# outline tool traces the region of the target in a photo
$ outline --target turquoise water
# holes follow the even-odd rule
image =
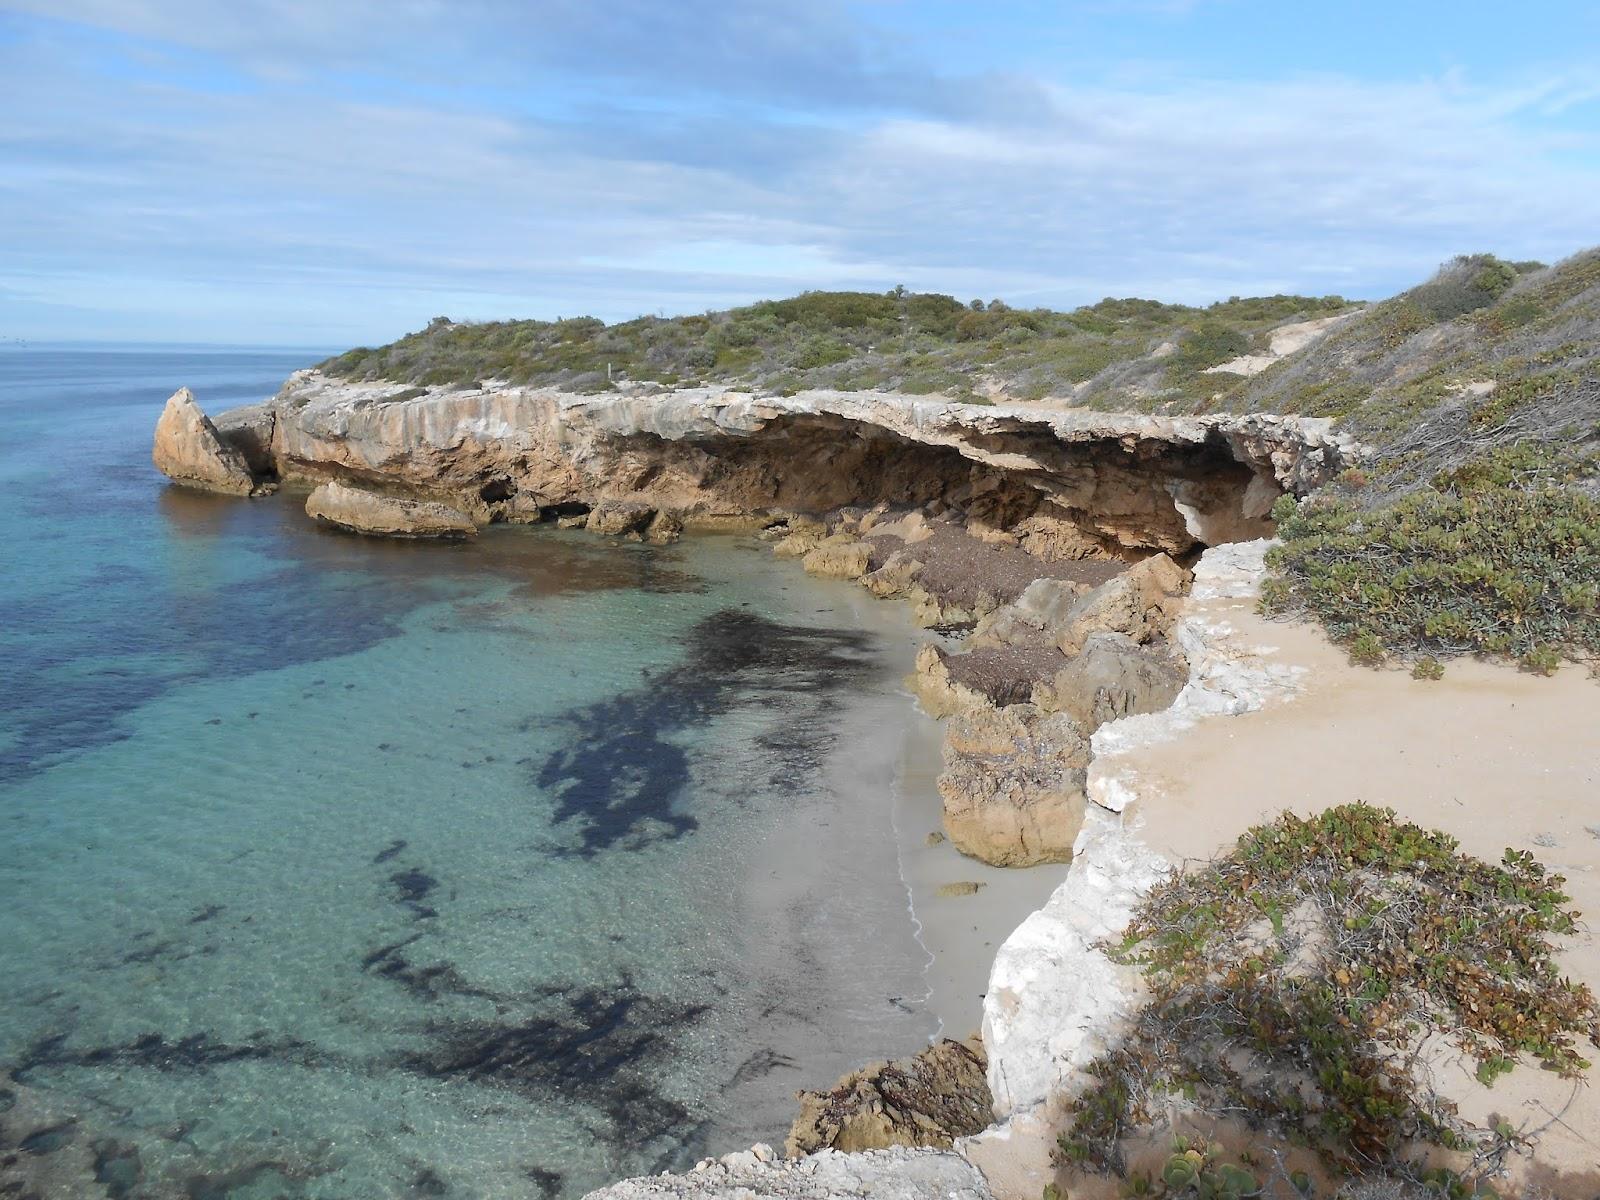
[[[148,464],[149,435],[166,394],[186,382],[210,411],[264,397],[315,354],[55,351],[0,351],[0,534],[8,550],[0,595],[0,965],[6,1003],[0,1013],[0,1183],[23,1178],[42,1195],[132,1197],[573,1196],[612,1177],[676,1166],[783,1132],[794,1087],[822,1085],[854,1063],[914,1048],[932,1032],[918,947],[894,869],[895,748],[911,704],[897,689],[908,646],[900,615],[849,586],[811,582],[752,542],[714,537],[653,549],[547,529],[493,529],[473,547],[381,544],[313,529],[292,494],[249,503],[170,489]]]

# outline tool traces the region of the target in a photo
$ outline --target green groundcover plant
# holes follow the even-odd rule
[[[1059,1141],[1062,1160],[1093,1170],[1122,1170],[1121,1140],[1137,1128],[1150,1125],[1175,1097],[1202,1112],[1239,1116],[1312,1149],[1337,1173],[1377,1172],[1422,1181],[1427,1169],[1412,1154],[1425,1143],[1470,1153],[1472,1175],[1490,1172],[1522,1136],[1515,1128],[1477,1128],[1434,1088],[1430,1049],[1464,1053],[1486,1085],[1524,1059],[1568,1077],[1587,1069],[1580,1045],[1600,1043],[1600,1012],[1589,989],[1560,975],[1552,940],[1575,931],[1576,919],[1561,884],[1527,853],[1508,849],[1498,865],[1461,854],[1454,838],[1398,820],[1392,811],[1355,802],[1306,819],[1290,814],[1247,831],[1232,850],[1196,871],[1173,874],[1146,897],[1112,956],[1142,968],[1151,995],[1126,1041],[1090,1066],[1093,1083],[1075,1102],[1072,1125]]]
[[[1370,510],[1349,499],[1319,498],[1304,502],[1282,501],[1275,513],[1283,543],[1268,556],[1276,575],[1262,589],[1265,612],[1313,615],[1357,662],[1376,664],[1393,655],[1410,658],[1419,677],[1437,677],[1442,657],[1472,653],[1515,657],[1529,670],[1550,674],[1565,659],[1594,661],[1600,654],[1600,499],[1538,473],[1519,481],[1517,463],[1528,456],[1522,447],[1468,464],[1387,505]]]

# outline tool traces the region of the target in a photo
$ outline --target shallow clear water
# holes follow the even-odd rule
[[[165,395],[186,382],[210,411],[264,397],[315,354],[0,351],[0,535],[7,550],[0,596],[0,963],[0,1130],[25,1147],[12,1166],[45,1195],[235,1197],[572,1196],[617,1175],[661,1169],[782,1133],[794,1087],[822,1085],[856,1062],[914,1048],[932,1032],[923,967],[894,867],[893,805],[899,740],[914,717],[897,684],[908,654],[902,615],[850,586],[815,582],[741,539],[695,539],[661,550],[544,529],[493,529],[475,546],[389,545],[314,530],[292,495],[247,502],[172,490],[148,465],[149,436]]]

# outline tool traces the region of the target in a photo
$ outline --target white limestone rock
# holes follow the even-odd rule
[[[826,1149],[804,1159],[772,1159],[768,1147],[761,1147],[703,1162],[690,1172],[643,1177],[619,1182],[589,1193],[585,1200],[644,1200],[648,1198],[677,1198],[681,1200],[831,1200],[844,1197],[871,1197],[875,1200],[993,1200],[993,1195],[979,1170],[954,1152],[898,1148],[849,1154]]]
[[[982,1033],[989,1060],[988,1076],[997,1118],[1005,1119],[1043,1103],[1049,1095],[1070,1085],[1079,1071],[1106,1049],[1138,1008],[1139,972],[1116,964],[1097,948],[1098,941],[1115,936],[1126,924],[1138,900],[1170,867],[1123,828],[1121,819],[1091,805],[1075,844],[1070,873],[1043,908],[1030,915],[1004,942],[997,953],[984,1002]]]

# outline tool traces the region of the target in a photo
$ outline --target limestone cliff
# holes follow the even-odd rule
[[[373,482],[459,507],[480,524],[590,508],[609,500],[628,500],[679,516],[692,525],[884,503],[909,509],[936,504],[958,513],[971,529],[1026,540],[1041,558],[1185,551],[1269,532],[1268,509],[1280,493],[1307,491],[1342,468],[1359,450],[1320,421],[1258,415],[1169,418],[1018,406],[980,407],[880,393],[808,392],[781,398],[703,388],[662,394],[610,393],[590,396],[488,383],[471,388],[429,389],[340,381],[310,370],[296,373],[268,406],[220,416],[217,426],[255,444],[270,423],[270,466],[284,480]]]

